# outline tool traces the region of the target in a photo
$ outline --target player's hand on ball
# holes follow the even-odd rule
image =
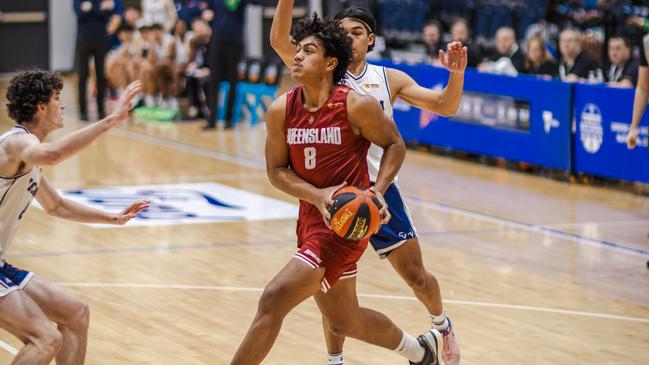
[[[634,149],[637,143],[638,132],[638,128],[631,127],[627,136],[626,140],[628,149]]]
[[[323,216],[323,219],[328,228],[331,228],[330,224],[331,220],[331,215],[328,208],[333,206],[334,202],[332,198],[334,193],[338,190],[347,185],[347,182],[343,182],[342,184],[324,189],[320,189],[319,199],[313,204],[319,209]]]
[[[123,210],[123,211],[114,217],[114,223],[118,225],[123,225],[132,219],[136,217],[139,212],[149,207],[150,205],[150,201],[144,200],[139,200]]]
[[[447,45],[447,53],[442,50],[439,51],[439,57],[440,63],[452,73],[464,73],[467,65],[468,59],[468,52],[467,47],[463,46],[461,42],[452,42]]]
[[[385,200],[384,199],[383,194],[379,191],[373,186],[369,189],[369,190],[373,192],[374,193],[381,204],[381,207],[379,211],[381,215],[381,225],[386,224],[388,223],[391,218],[391,214],[389,213],[388,206]]]
[[[122,94],[117,104],[112,113],[113,120],[117,123],[121,122],[127,119],[129,111],[133,107],[132,102],[133,98],[140,93],[142,86],[141,82],[138,79],[128,86]]]

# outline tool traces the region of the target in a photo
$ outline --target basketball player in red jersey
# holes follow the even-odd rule
[[[441,92],[422,87],[410,76],[397,69],[370,64],[367,60],[367,53],[372,50],[375,44],[377,24],[371,12],[358,6],[342,9],[335,17],[352,40],[353,57],[343,82],[358,93],[371,96],[378,100],[388,116],[393,118],[393,104],[399,99],[415,107],[440,115],[453,115],[460,104],[464,80],[464,73],[467,63],[467,48],[458,42],[448,43],[446,52],[440,51],[438,56],[442,66],[449,71],[448,86]],[[418,235],[403,196],[396,181],[385,191],[384,198],[388,204],[391,220],[370,238],[370,244],[379,257],[388,261],[407,284],[428,312],[431,326],[444,334],[444,348],[442,359],[448,365],[457,365],[460,361],[460,348],[454,333],[454,327],[444,308],[440,286],[436,277],[425,267]],[[286,65],[290,67],[296,51],[289,38],[294,0],[278,0],[270,35],[271,44]],[[343,365],[343,350],[344,338],[325,331],[328,354],[328,365]],[[373,145],[368,152],[368,163],[371,182],[376,176],[376,171],[383,152]],[[382,277],[370,279],[380,283]]]
[[[273,102],[267,113],[266,161],[269,178],[274,186],[300,199],[300,208],[297,231],[299,248],[291,260],[267,285],[260,299],[256,316],[232,361],[232,365],[260,364],[271,348],[280,330],[284,317],[298,304],[313,296],[331,331],[339,335],[349,336],[397,352],[414,364],[437,364],[443,338],[437,330],[431,329],[416,339],[399,328],[382,314],[359,306],[356,294],[356,265],[369,241],[348,241],[337,236],[328,226],[330,216],[325,207],[333,203],[331,197],[334,191],[346,184],[368,187],[370,183],[367,164],[367,153],[371,142],[385,149],[374,188],[380,200],[400,168],[405,155],[405,146],[393,122],[388,119],[375,99],[357,94],[346,86],[336,85],[345,73],[352,54],[351,41],[335,21],[319,19],[316,15],[311,19],[304,19],[294,27],[292,36],[298,48],[291,71],[293,77],[301,86],[283,95]],[[384,223],[389,218],[384,204]]]

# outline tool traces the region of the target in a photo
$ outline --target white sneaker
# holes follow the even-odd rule
[[[435,329],[431,329],[418,337],[418,340],[421,346],[424,348],[425,352],[423,360],[417,363],[411,362],[410,361],[410,365],[445,365],[440,355],[442,353],[443,341],[442,334]]]

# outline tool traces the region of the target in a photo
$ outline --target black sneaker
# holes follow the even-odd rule
[[[442,348],[443,344],[442,335],[439,331],[435,329],[431,329],[418,337],[419,344],[424,348],[425,352],[423,360],[417,363],[411,362],[410,361],[410,365],[444,365],[443,361],[441,357]]]

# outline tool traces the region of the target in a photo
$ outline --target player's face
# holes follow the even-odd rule
[[[63,117],[65,106],[64,102],[60,99],[60,91],[55,91],[54,95],[50,99],[50,101],[46,104],[45,109],[45,119],[47,126],[53,129],[63,128]]]
[[[291,70],[292,78],[297,82],[302,84],[307,81],[321,79],[323,74],[329,71],[332,72],[336,67],[335,58],[325,56],[325,51],[319,39],[313,35],[305,38],[297,44],[297,52]]]
[[[341,22],[341,24],[347,34],[352,40],[353,58],[353,62],[364,60],[370,45],[374,44],[375,40],[375,35],[372,33],[370,34],[364,24],[352,18],[344,18]]]

